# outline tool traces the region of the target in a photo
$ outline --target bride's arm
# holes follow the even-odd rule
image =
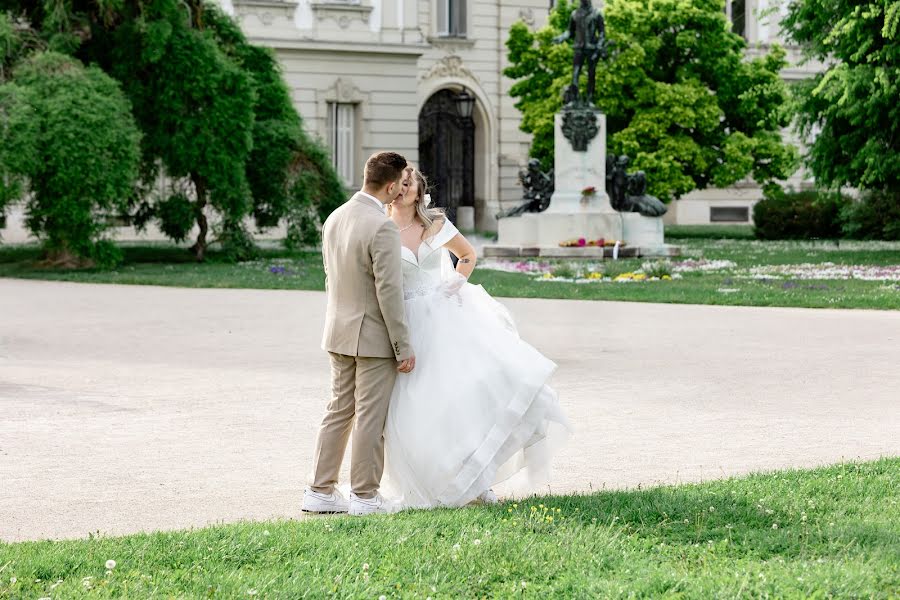
[[[456,266],[456,271],[468,279],[475,267],[477,258],[475,249],[463,235],[458,233],[449,241],[444,246],[459,259]]]

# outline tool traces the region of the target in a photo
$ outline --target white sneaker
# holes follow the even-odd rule
[[[349,515],[359,516],[371,514],[384,514],[396,512],[396,507],[391,503],[382,497],[380,493],[376,493],[375,497],[368,499],[361,498],[351,492],[350,496]]]
[[[499,500],[496,494],[492,489],[488,489],[477,497],[477,500],[484,504],[498,504]]]
[[[316,492],[307,487],[304,493],[302,507],[302,511],[305,512],[325,514],[342,513],[347,513],[351,504],[335,489],[328,495]]]

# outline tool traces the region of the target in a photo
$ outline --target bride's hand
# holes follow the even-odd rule
[[[458,272],[454,271],[452,275],[446,280],[441,283],[440,290],[447,298],[454,296],[459,296],[459,292],[467,281],[467,278]]]

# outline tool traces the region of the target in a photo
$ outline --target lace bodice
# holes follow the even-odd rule
[[[443,246],[458,234],[458,230],[449,220],[445,220],[444,225],[435,235],[422,241],[418,249],[418,256],[411,250],[405,246],[401,248],[402,260],[404,295],[405,299],[426,295],[435,290],[447,273],[447,269],[452,269],[449,253]]]

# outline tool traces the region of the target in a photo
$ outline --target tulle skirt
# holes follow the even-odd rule
[[[392,395],[385,431],[385,494],[404,507],[463,506],[494,485],[505,482],[504,491],[519,496],[539,491],[549,477],[550,458],[569,432],[568,421],[560,409],[557,395],[546,383],[557,366],[520,338],[508,310],[478,286],[465,284],[458,297],[435,292],[414,296],[404,303],[417,364],[411,374],[399,374]]]

